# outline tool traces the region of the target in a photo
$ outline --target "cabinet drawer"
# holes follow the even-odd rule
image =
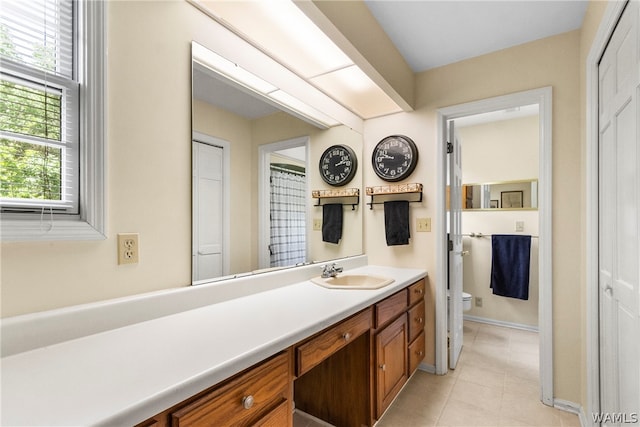
[[[407,290],[405,289],[380,302],[375,305],[376,320],[375,327],[378,328],[390,321],[406,310],[407,306]]]
[[[263,417],[253,424],[253,427],[277,427],[292,426],[292,417],[290,413],[289,407],[289,403],[287,401],[283,401],[280,405]]]
[[[364,333],[370,330],[371,326],[371,311],[368,309],[353,316],[326,330],[310,340],[296,348],[296,374],[299,376],[305,373]]]
[[[211,425],[234,425],[238,426],[253,424],[286,401],[288,397],[290,381],[288,351],[267,361],[253,368],[236,378],[171,414],[172,426],[177,427]]]
[[[425,314],[425,304],[424,300],[411,308],[408,312],[409,317],[408,321],[409,325],[409,342],[412,342],[418,335],[418,334],[424,330]]]
[[[425,334],[423,330],[415,340],[409,346],[409,376],[417,369],[419,365],[425,357]]]
[[[409,297],[409,307],[416,303],[424,299],[425,291],[425,285],[426,287],[425,279],[422,279],[417,282],[413,284],[408,287]]]

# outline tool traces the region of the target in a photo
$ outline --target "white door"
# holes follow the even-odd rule
[[[600,101],[599,124],[599,263],[601,413],[615,415],[604,419],[603,425],[638,425],[638,413],[640,409],[640,235],[639,217],[640,213],[640,133],[639,116],[640,70],[638,34],[638,2],[633,1],[628,4],[600,62],[599,71]],[[635,423],[628,424],[631,418],[635,413]]]
[[[194,141],[192,149],[193,157],[193,279],[195,281],[218,277],[223,275],[223,149],[219,147]]]
[[[449,213],[449,283],[449,290],[450,294],[448,319],[449,329],[449,369],[455,369],[463,344],[462,292],[463,282],[463,254],[461,227],[462,193],[461,195],[462,181],[461,150],[459,141],[455,133],[454,122],[450,120],[449,125],[449,170],[450,204]]]

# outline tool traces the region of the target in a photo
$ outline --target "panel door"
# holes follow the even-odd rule
[[[638,2],[629,2],[602,58],[599,68],[600,93],[599,146],[599,273],[601,412],[611,414],[636,414],[640,408],[640,250],[639,218],[640,194],[639,105],[640,81],[638,15]],[[620,425],[622,419],[613,417],[609,420],[605,419],[604,425]]]
[[[193,280],[201,280],[218,277],[223,275],[223,148],[197,142],[193,142],[193,149],[193,247]]]
[[[449,225],[449,237],[451,244],[449,255],[449,287],[450,297],[448,318],[450,343],[449,360],[449,369],[455,369],[463,346],[463,314],[462,299],[463,277],[463,253],[461,226],[462,216],[462,178],[461,145],[455,133],[454,121],[449,121],[449,139],[452,149],[449,155],[449,174],[450,196]]]

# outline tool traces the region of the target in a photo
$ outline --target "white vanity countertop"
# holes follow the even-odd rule
[[[1,359],[1,425],[55,426],[133,425],[150,417],[390,295],[425,276],[425,270],[374,266],[355,268],[347,273],[373,274],[395,278],[395,283],[379,290],[351,290],[329,289],[305,281],[118,328],[8,356]]]

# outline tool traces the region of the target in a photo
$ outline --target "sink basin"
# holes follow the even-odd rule
[[[388,285],[394,282],[394,279],[381,276],[361,274],[339,274],[337,277],[323,278],[319,276],[311,279],[312,282],[323,287],[337,289],[378,289]]]

